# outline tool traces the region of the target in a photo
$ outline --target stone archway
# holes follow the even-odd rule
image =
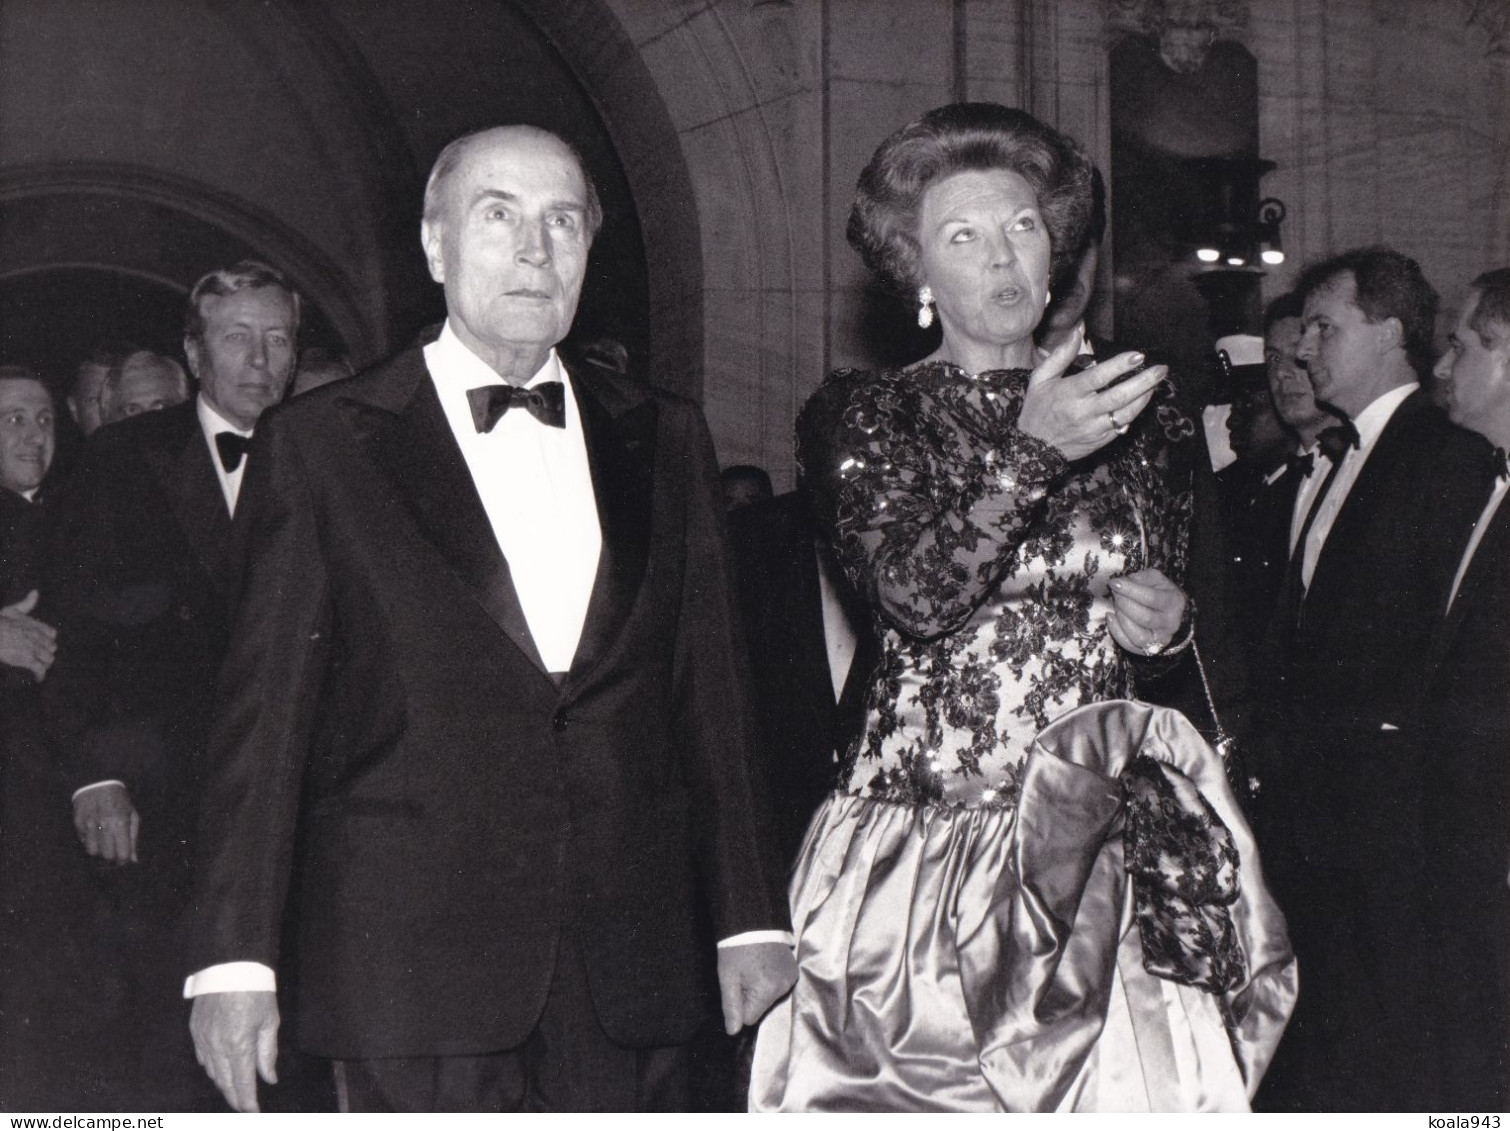
[[[723,462],[754,462],[769,467],[783,484],[791,471],[791,426],[799,393],[798,370],[804,336],[809,354],[821,354],[821,304],[801,326],[789,194],[764,106],[771,92],[761,89],[775,70],[769,58],[751,58],[750,42],[761,42],[760,29],[730,28],[727,13],[709,4],[696,8],[621,0],[514,0],[542,29],[594,99],[628,178],[643,229],[650,274],[652,372],[693,372]],[[802,391],[817,381],[822,358],[811,357]],[[783,44],[773,43],[772,54],[784,57]]]
[[[211,268],[250,256],[285,266],[294,284],[306,296],[318,336],[351,352],[372,351],[382,339],[383,329],[353,297],[360,292],[345,270],[304,237],[273,218],[205,186],[139,169],[69,163],[55,166],[34,166],[0,175],[0,245],[5,246],[5,274],[10,279],[50,270],[89,270],[136,278],[186,294],[188,284]],[[172,331],[153,327],[145,332],[154,339]]]

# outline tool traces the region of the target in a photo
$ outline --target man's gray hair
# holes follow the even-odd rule
[[[143,363],[156,371],[170,375],[173,380],[180,402],[188,399],[189,389],[188,379],[184,368],[174,359],[147,349],[138,349],[122,358],[107,371],[102,384],[100,398],[102,415],[107,418],[113,417],[115,397],[119,394],[125,371],[134,362]]]
[[[442,149],[431,169],[424,192],[422,218],[428,223],[435,222],[443,207],[442,200],[445,183],[475,141],[500,127],[489,127],[456,138]],[[525,127],[557,141],[569,151],[576,162],[584,182],[586,198],[586,226],[589,243],[595,238],[602,225],[603,217],[602,205],[595,183],[579,150],[559,135],[537,127]]]
[[[210,296],[224,296],[248,289],[279,288],[289,295],[293,308],[295,334],[301,318],[302,306],[301,296],[281,271],[260,261],[245,259],[227,267],[210,271],[197,281],[190,293],[185,316],[184,337],[193,340],[202,340],[206,325],[202,308],[204,299]]]

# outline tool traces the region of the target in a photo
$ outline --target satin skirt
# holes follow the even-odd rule
[[[822,805],[809,830],[790,889],[800,977],[793,991],[763,1022],[756,1042],[750,1099],[753,1111],[1244,1111],[1277,1043],[1294,1000],[1296,977],[1282,919],[1263,886],[1252,841],[1214,754],[1178,713],[1122,702],[1082,708],[1046,731],[1030,755],[1017,808],[924,808],[835,793]],[[1244,856],[1241,896],[1231,910],[1249,965],[1243,984],[1221,997],[1147,973],[1121,848],[1119,813],[1123,800],[1115,775],[1138,750],[1183,765],[1226,823]]]

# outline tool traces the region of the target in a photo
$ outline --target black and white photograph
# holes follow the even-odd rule
[[[1510,1108],[1510,359],[1510,0],[0,0],[0,1112],[53,1127],[178,1128],[237,1111],[322,1123],[347,1113],[1160,1113],[1384,1113],[1392,1125],[1496,1129]]]

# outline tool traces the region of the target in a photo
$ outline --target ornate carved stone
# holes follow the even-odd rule
[[[1211,46],[1218,38],[1238,38],[1249,22],[1248,0],[1104,0],[1106,7],[1106,29],[1111,38],[1126,34],[1146,35],[1157,42],[1162,60],[1172,71],[1188,74],[1200,70]]]

